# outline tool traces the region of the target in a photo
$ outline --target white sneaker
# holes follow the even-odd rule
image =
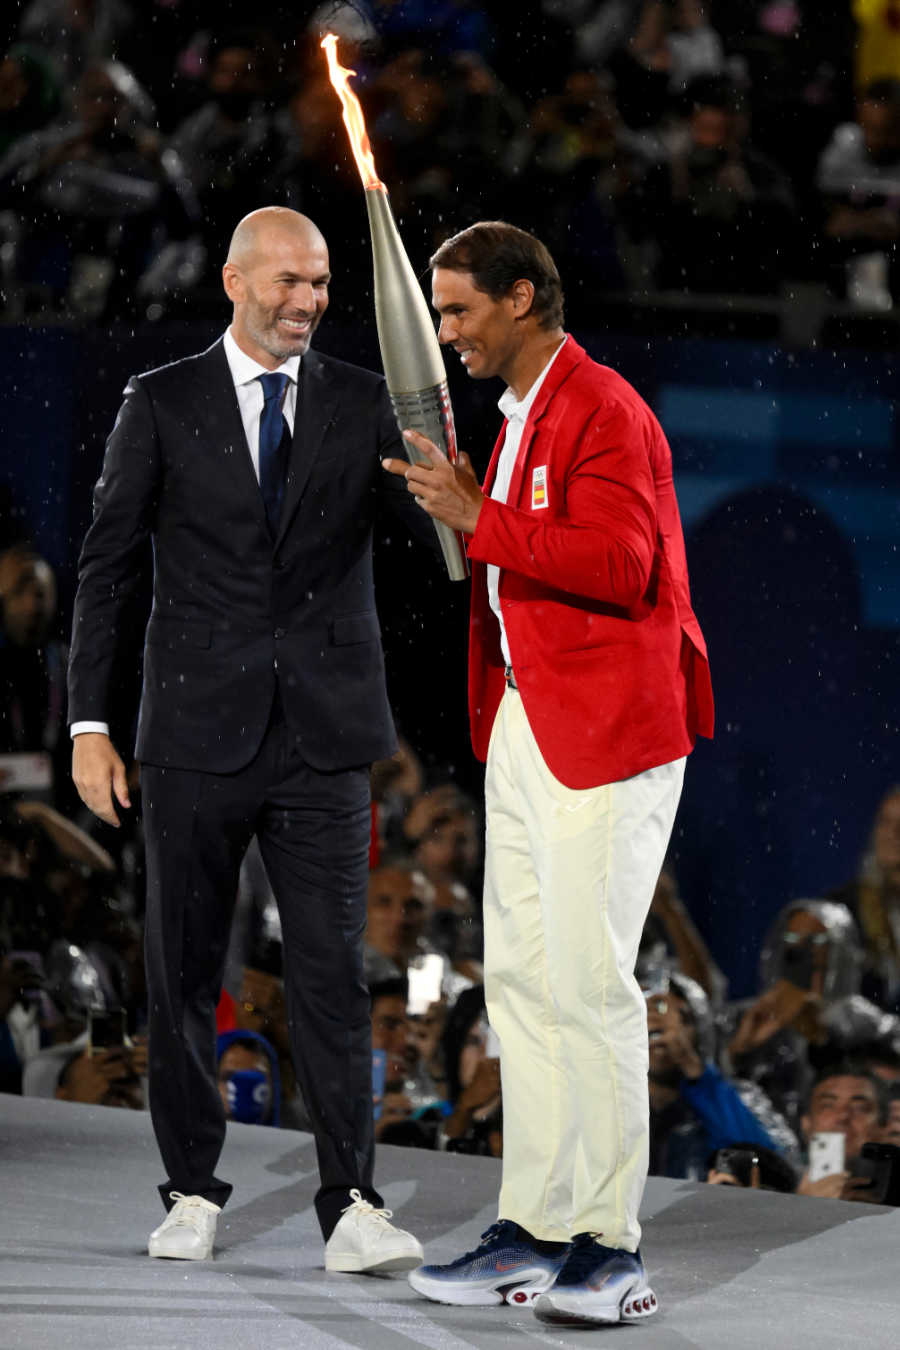
[[[327,1271],[356,1272],[371,1271],[375,1272],[408,1271],[420,1265],[424,1258],[423,1248],[413,1235],[390,1224],[392,1210],[378,1209],[363,1199],[360,1191],[350,1190],[351,1204],[345,1208],[325,1247],[325,1267]]]
[[[174,1190],[169,1196],[176,1202],[161,1225],[150,1235],[148,1250],[151,1257],[169,1258],[187,1260],[207,1260],[212,1254],[216,1230],[217,1217],[222,1208],[197,1195],[186,1196]]]

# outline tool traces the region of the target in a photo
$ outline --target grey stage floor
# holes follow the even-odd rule
[[[900,1211],[650,1179],[646,1193],[644,1250],[664,1312],[644,1326],[554,1332],[517,1308],[448,1308],[418,1299],[403,1279],[326,1274],[311,1201],[316,1186],[312,1140],[306,1135],[236,1125],[230,1132],[221,1174],[236,1182],[235,1194],[219,1224],[218,1254],[211,1263],[154,1262],[144,1254],[147,1233],[159,1220],[157,1157],[148,1119],[143,1113],[0,1096],[0,1350],[323,1350],[500,1349],[512,1345],[564,1346],[611,1338],[629,1350],[806,1350],[895,1349],[900,1343]],[[429,1259],[446,1259],[473,1243],[495,1215],[497,1163],[386,1147],[379,1155],[379,1180],[387,1205],[426,1242]]]

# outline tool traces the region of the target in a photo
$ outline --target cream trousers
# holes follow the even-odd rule
[[[633,973],[639,940],[670,837],[684,776],[683,758],[625,780],[587,790],[567,789],[550,773],[533,738],[518,692],[507,688],[493,728],[486,773],[485,982],[488,1016],[501,1044],[504,1147],[499,1217],[517,1222],[540,1240],[565,1240],[585,1230],[602,1235],[604,1244],[635,1251],[640,1239],[638,1213],[648,1165],[648,1051],[645,1002]]]

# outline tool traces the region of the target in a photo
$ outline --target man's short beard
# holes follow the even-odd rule
[[[250,335],[257,344],[270,355],[280,360],[293,356],[305,354],[309,347],[312,336],[318,321],[314,318],[308,333],[299,335],[295,343],[290,343],[276,339],[270,336],[275,326],[274,322],[269,330],[261,330],[248,323],[247,330]]]

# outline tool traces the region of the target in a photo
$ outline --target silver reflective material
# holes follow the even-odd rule
[[[373,254],[376,325],[387,386],[400,429],[416,429],[442,449],[452,463],[456,458],[456,437],[444,365],[429,309],[399,234],[386,191],[376,187],[365,191]],[[461,535],[444,524],[433,521],[451,580],[462,580],[468,575],[468,565]],[[426,461],[407,441],[403,445],[411,462]]]

